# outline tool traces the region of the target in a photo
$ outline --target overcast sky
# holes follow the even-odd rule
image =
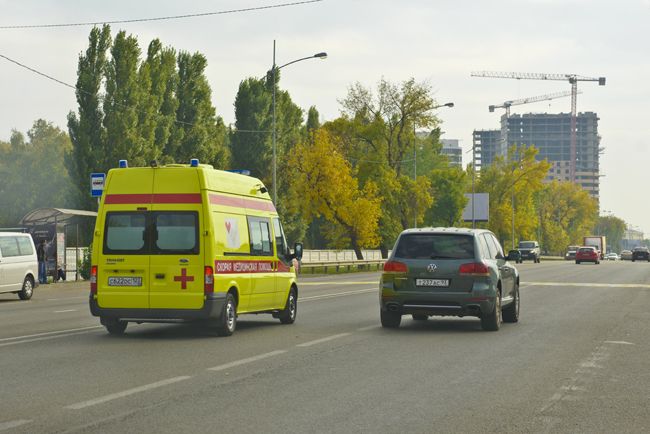
[[[308,60],[283,69],[281,85],[304,110],[315,104],[323,122],[339,116],[339,100],[345,96],[349,85],[357,81],[374,88],[381,76],[396,83],[411,77],[429,82],[439,103],[454,102],[456,107],[439,109],[438,115],[443,121],[443,138],[458,139],[465,150],[470,151],[472,130],[498,128],[500,112],[488,113],[488,105],[499,104],[507,100],[571,90],[568,82],[472,78],[469,73],[480,70],[523,72],[566,73],[608,78],[604,88],[592,82],[579,83],[578,111],[593,111],[599,115],[599,130],[605,150],[601,158],[601,214],[611,213],[650,233],[649,167],[650,159],[650,0],[503,0],[481,1],[443,0],[326,0],[317,3],[242,13],[173,20],[112,25],[113,34],[122,29],[136,36],[143,50],[154,37],[179,50],[204,53],[209,63],[207,72],[217,113],[228,123],[234,122],[233,102],[240,81],[247,76],[262,76],[272,63],[272,45],[276,39],[278,65],[325,50],[329,56],[326,60]],[[121,20],[212,12],[285,3],[293,0],[134,1],[64,0],[0,0],[0,26]],[[8,140],[13,128],[25,133],[36,119],[43,118],[66,130],[66,114],[77,107],[73,91],[0,58],[0,140]],[[0,53],[69,84],[75,84],[78,55],[86,49],[90,26],[36,29],[0,29]],[[570,98],[566,98],[514,107],[512,113],[570,112]],[[464,164],[470,162],[470,153],[464,154]]]

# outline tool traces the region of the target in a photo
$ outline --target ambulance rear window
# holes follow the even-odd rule
[[[198,219],[198,213],[193,211],[155,211],[153,212],[108,212],[106,218],[104,248],[104,254],[139,255],[149,254],[160,255],[183,254],[199,254]]]
[[[145,241],[146,219],[145,213],[139,212],[121,212],[117,213],[108,213],[106,219],[105,249],[105,253],[145,253]]]
[[[198,230],[197,214],[194,212],[161,212],[155,214],[155,228],[157,232],[157,237],[155,237],[155,250],[160,253],[198,253]]]

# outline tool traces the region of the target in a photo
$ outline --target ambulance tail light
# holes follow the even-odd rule
[[[205,295],[212,294],[214,291],[214,277],[213,268],[210,266],[205,266],[204,271],[204,293]]]
[[[90,287],[91,295],[96,295],[97,293],[97,276],[98,268],[95,264],[91,267],[90,278]]]

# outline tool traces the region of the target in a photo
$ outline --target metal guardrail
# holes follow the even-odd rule
[[[317,270],[322,269],[322,273],[326,273],[330,270],[334,270],[335,272],[346,271],[373,271],[381,269],[385,261],[383,258],[378,260],[364,260],[342,261],[331,261],[315,262],[301,263],[299,271],[301,273],[308,270],[310,274],[315,274]]]

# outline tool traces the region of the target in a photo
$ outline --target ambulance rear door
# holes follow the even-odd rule
[[[207,230],[204,223],[203,206],[199,185],[198,169],[190,168],[171,167],[156,169],[155,174],[150,220],[151,248],[150,281],[150,308],[155,309],[201,309],[204,304],[204,238],[203,233]]]

